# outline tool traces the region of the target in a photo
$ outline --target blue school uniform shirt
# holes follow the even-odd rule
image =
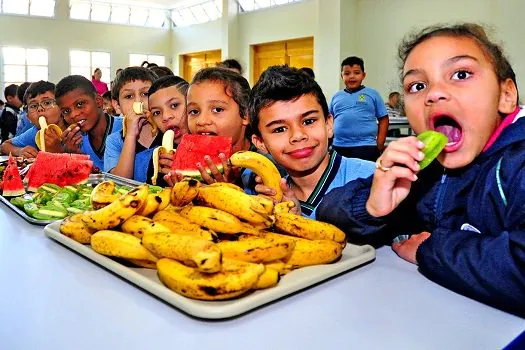
[[[324,196],[334,189],[343,186],[349,182],[358,178],[367,178],[374,174],[375,168],[375,163],[357,158],[347,158],[342,156],[335,151],[331,151],[329,163],[312,193],[306,201],[300,201],[302,215],[314,219],[316,218],[316,210]]]
[[[378,126],[377,121],[388,116],[383,100],[377,91],[368,87],[362,86],[360,89],[352,90],[345,89],[337,92],[332,98],[328,109],[334,118],[334,134],[333,145],[339,147],[377,146],[376,140],[378,131]]]
[[[38,129],[34,126],[33,126],[21,134],[14,137],[11,140],[12,145],[18,147],[22,147],[31,146],[37,149],[38,149],[35,141],[35,137],[38,131]]]
[[[104,169],[104,156],[107,139],[109,135],[115,132],[122,130],[122,125],[123,119],[119,117],[114,117],[107,115],[104,116],[107,118],[108,124],[101,149],[98,151],[94,150],[89,139],[89,135],[87,134],[83,135],[81,144],[80,149],[81,153],[88,154],[93,162],[93,165],[97,167],[102,170]]]
[[[16,135],[20,135],[26,131],[34,127],[32,123],[29,120],[27,116],[27,112],[24,110],[20,113],[16,131]]]
[[[153,142],[151,146],[147,148],[137,142],[136,147],[136,153],[134,163],[134,170],[133,179],[140,182],[146,183],[147,181],[148,166],[152,157],[153,152],[156,147],[161,146],[163,134],[159,132]],[[124,144],[124,139],[120,130],[108,136],[106,143],[106,147],[104,155],[104,171],[108,172],[117,166]]]

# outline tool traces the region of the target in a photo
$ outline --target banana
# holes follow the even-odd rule
[[[295,207],[295,203],[292,201],[284,201],[286,202],[282,202],[275,204],[273,212],[274,214],[283,213],[289,213],[291,209]]]
[[[179,213],[184,216],[192,222],[200,226],[202,226],[216,232],[233,234],[247,231],[247,226],[243,223],[234,215],[218,209],[201,206],[188,205],[188,206],[182,208]]]
[[[95,231],[90,229],[83,223],[82,218],[82,213],[67,217],[61,222],[60,228],[60,232],[64,235],[80,243],[85,244],[89,244],[91,240],[91,236]]]
[[[273,237],[262,237],[246,235],[245,239],[240,237],[239,241],[223,241],[216,244],[222,252],[224,257],[237,260],[255,263],[265,263],[281,259],[285,259],[288,258],[294,249],[295,245],[294,241],[290,239]]]
[[[224,182],[217,182],[205,186],[210,187],[220,187],[218,188],[226,187],[237,190],[237,191],[244,192],[244,190],[240,187],[232,183]]]
[[[259,278],[256,284],[253,288],[257,290],[260,289],[265,289],[273,287],[278,284],[279,280],[280,280],[280,276],[279,272],[266,266],[266,268],[264,272]]]
[[[103,230],[113,228],[118,226],[123,222],[133,216],[144,203],[148,195],[149,190],[148,185],[142,185],[135,188],[120,197],[115,201],[108,205],[98,210],[86,212],[82,215],[82,220],[89,228],[97,230]]]
[[[294,268],[331,263],[340,257],[343,249],[342,245],[336,242],[329,240],[311,240],[298,238],[294,238],[295,242],[295,247],[290,257],[286,260],[284,262]]]
[[[153,185],[156,185],[157,180],[160,166],[159,167],[159,162],[160,152],[169,152],[173,153],[174,134],[174,130],[166,130],[163,136],[162,142],[161,146],[156,148],[153,152],[152,159],[153,157],[153,167],[154,165],[153,175],[151,179]]]
[[[267,210],[256,198],[245,193],[229,187],[216,187],[204,186],[199,189],[197,197],[199,204],[203,204],[209,207],[221,210],[236,216],[242,220],[252,223],[261,224],[266,227],[271,226],[272,221],[268,214]]]
[[[266,211],[267,214],[269,215],[273,214],[274,209],[275,205],[273,201],[270,197],[263,195],[259,194],[251,197],[260,203]]]
[[[140,239],[131,235],[117,231],[105,230],[101,230],[93,234],[91,238],[91,248],[98,253],[103,255],[128,259],[141,260],[155,262],[159,259],[142,245]]]
[[[333,225],[297,215],[289,213],[275,213],[275,227],[280,231],[290,235],[312,240],[331,240],[345,245],[346,237],[345,233]]]
[[[198,181],[193,179],[185,179],[185,180],[175,183],[171,191],[171,204],[178,207],[187,205],[187,204],[191,203],[198,193],[199,188],[202,184]]]
[[[99,209],[108,205],[113,202],[119,198],[120,194],[113,194],[115,188],[115,184],[112,180],[108,180],[100,183],[95,186],[91,193],[90,198],[91,203],[94,209]]]
[[[149,193],[146,200],[141,208],[137,211],[137,215],[148,216],[154,213],[158,210],[159,206],[162,202],[162,199],[159,194],[155,193]]]
[[[279,203],[282,199],[283,195],[280,185],[281,177],[277,168],[268,158],[263,155],[256,152],[248,151],[240,151],[235,153],[230,157],[229,161],[232,166],[243,168],[247,168],[255,172],[262,180],[264,185],[274,189],[277,193],[274,197]]]
[[[213,242],[218,242],[218,237],[214,232],[207,229],[202,229],[199,225],[191,223],[188,219],[175,212],[164,211],[160,211],[153,217],[153,221],[162,225],[167,228],[172,232],[183,235],[191,236]]]
[[[155,222],[151,219],[144,216],[138,215],[134,215],[122,223],[121,228],[122,232],[129,234],[141,239],[145,233],[154,233],[163,232],[168,233],[172,231],[169,228],[157,222]]]
[[[193,268],[184,265],[174,260],[168,259],[160,259],[157,263],[158,275],[160,280],[169,288],[177,293],[190,298],[202,300],[222,300],[234,298],[246,293],[254,287],[259,280],[259,276],[263,274],[265,269],[264,265],[241,262],[224,259],[223,266],[221,272],[213,274],[202,273]]]
[[[141,101],[137,101],[133,102],[132,107],[133,110],[136,115],[141,115],[145,113],[143,106],[143,102]],[[147,122],[151,125],[152,129],[152,133],[151,131],[152,136],[156,135],[158,131],[158,128],[151,115],[147,118]],[[122,125],[122,131],[123,137],[125,137],[127,129],[125,120]]]
[[[195,267],[199,271],[207,273],[213,273],[221,271],[222,255],[221,250],[212,242],[189,236],[180,235],[175,233],[146,233],[142,238],[142,243],[144,247],[160,258],[170,258],[181,262],[188,266]]]
[[[39,116],[38,120],[40,128],[40,129],[35,136],[35,142],[38,148],[43,151],[45,152],[46,151],[45,144],[45,130],[49,128],[55,130],[58,134],[59,136],[62,135],[62,131],[58,125],[54,124],[47,125],[47,121],[45,116]]]
[[[139,266],[140,267],[151,269],[156,269],[156,262],[147,261],[147,260],[128,259],[126,259],[135,265]]]
[[[276,271],[281,275],[284,275],[288,273],[292,270],[292,266],[283,262],[282,260],[278,260],[267,263],[265,263],[266,269],[272,269]]]
[[[161,201],[158,207],[157,211],[160,211],[166,209],[170,203],[171,192],[171,188],[165,188],[157,195],[159,196]]]

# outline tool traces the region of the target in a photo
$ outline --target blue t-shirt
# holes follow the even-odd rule
[[[357,91],[351,92],[347,89],[339,91],[332,97],[329,107],[329,111],[334,116],[334,136],[333,145],[340,147],[376,146],[376,142],[378,130],[377,121],[388,115],[383,100],[377,91],[371,88],[363,87]]]
[[[133,179],[140,182],[146,183],[147,181],[148,166],[152,157],[154,149],[162,144],[162,138],[163,134],[159,132],[150,147],[146,148],[137,142],[136,147],[136,153],[134,163],[134,170]],[[106,141],[106,147],[104,155],[104,171],[108,172],[117,166],[124,144],[124,139],[121,131],[110,134]]]
[[[13,146],[20,147],[31,146],[37,149],[38,149],[35,141],[35,137],[38,131],[38,129],[34,126],[33,126],[21,134],[16,136],[11,139],[11,142]]]
[[[119,117],[113,117],[105,114],[108,124],[101,149],[97,151],[93,149],[88,134],[83,135],[81,144],[80,149],[81,153],[88,154],[93,162],[93,165],[97,167],[102,170],[104,169],[104,158],[105,148],[108,136],[114,132],[122,130],[122,125],[123,119]]]
[[[16,135],[20,135],[34,126],[29,120],[27,116],[27,112],[24,110],[20,113],[16,131]]]
[[[375,170],[375,163],[361,159],[344,157],[331,150],[329,163],[314,190],[306,201],[300,201],[302,215],[310,218],[315,219],[316,209],[325,195],[335,188],[342,187],[347,183],[358,178],[367,178],[373,174]]]

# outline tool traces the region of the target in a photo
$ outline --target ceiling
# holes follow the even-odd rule
[[[170,9],[204,2],[206,0],[98,0],[104,2],[126,4],[135,5],[148,6],[161,7]]]

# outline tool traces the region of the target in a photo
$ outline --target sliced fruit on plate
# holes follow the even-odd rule
[[[10,154],[8,164],[4,171],[3,180],[3,196],[8,197],[19,196],[25,193],[25,191],[21,176],[20,175],[17,164]]]

